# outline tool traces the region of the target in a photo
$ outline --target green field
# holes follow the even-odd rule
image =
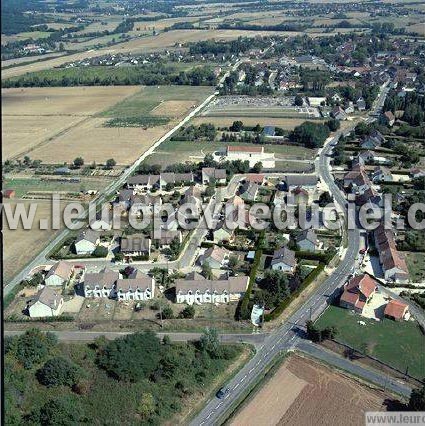
[[[184,113],[187,109],[188,105],[192,106],[200,103],[208,97],[212,92],[212,88],[205,86],[149,86],[141,88],[141,91],[123,100],[100,114],[100,116],[111,118],[106,122],[106,126],[115,127],[152,127],[167,124],[171,119]],[[160,114],[154,114],[155,107],[161,108],[163,103],[165,105]],[[167,102],[171,102],[172,106],[167,109]]]
[[[141,91],[129,97],[113,106],[101,114],[104,117],[125,118],[125,117],[148,114],[163,101],[190,101],[199,102],[203,100],[214,91],[211,87],[201,86],[148,86],[142,88]]]
[[[378,322],[370,319],[364,318],[348,310],[335,306],[330,306],[318,320],[316,323],[319,328],[323,328],[329,326],[336,326],[339,333],[336,338],[339,341],[362,351],[366,345],[368,354],[404,372],[408,366],[409,374],[420,379],[425,378],[425,337],[416,322],[409,321],[397,322],[388,319]],[[366,326],[362,326],[358,324],[359,320],[365,321]]]
[[[83,179],[79,182],[68,182],[48,181],[35,178],[6,178],[2,186],[7,189],[12,189],[16,191],[16,198],[21,198],[29,192],[32,191],[45,191],[76,192],[89,189],[98,190],[104,187],[107,181],[99,179]]]
[[[404,252],[409,272],[410,278],[413,282],[422,282],[425,278],[425,253],[419,252]]]

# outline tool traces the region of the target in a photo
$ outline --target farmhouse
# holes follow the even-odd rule
[[[134,269],[127,279],[118,279],[116,283],[117,297],[118,300],[140,300],[144,301],[152,299],[154,297],[155,283],[153,278],[141,272],[140,270]]]
[[[245,293],[249,282],[249,277],[245,276],[231,277],[220,280],[207,280],[201,274],[194,273],[184,279],[178,279],[175,281],[176,297],[176,303],[186,303],[190,305],[208,303],[227,303],[240,300]]]
[[[46,286],[61,286],[68,281],[71,276],[73,272],[73,265],[64,261],[59,261],[52,266],[48,272],[45,278],[45,282]]]
[[[77,254],[86,255],[92,254],[100,242],[100,234],[92,229],[87,229],[82,231],[81,231],[77,238],[75,242],[75,250]]]
[[[225,184],[226,182],[226,170],[224,169],[210,168],[202,168],[202,183],[204,184],[208,184],[212,181],[216,182],[214,183]]]
[[[28,313],[30,317],[35,318],[49,317],[56,316],[60,315],[64,302],[63,298],[60,293],[50,287],[46,286],[40,290],[34,298],[28,303],[27,308]]]
[[[226,155],[228,161],[238,160],[245,161],[249,161],[250,168],[253,167],[256,163],[261,162],[264,168],[275,168],[275,160],[274,153],[264,153],[264,146],[235,146],[227,146]]]
[[[379,258],[384,274],[385,280],[396,282],[407,282],[409,278],[408,268],[405,260],[397,250],[393,231],[389,229],[385,229],[383,223],[379,227],[374,230],[374,240],[376,248],[379,254]]]
[[[282,247],[274,252],[273,257],[271,261],[271,269],[280,271],[288,273],[293,273],[295,269],[296,265],[295,252],[291,250],[286,247]]]
[[[117,280],[121,278],[121,273],[113,271],[105,267],[102,271],[98,272],[88,273],[85,274],[83,279],[84,283],[84,289],[85,297],[102,298],[116,298],[116,284]]]
[[[340,306],[349,309],[351,309],[361,314],[366,304],[371,300],[377,289],[377,281],[367,274],[364,274],[353,277],[350,281],[344,285],[344,290],[340,300]]]
[[[159,183],[160,179],[159,175],[136,175],[129,178],[127,182],[127,188],[130,189],[145,190],[150,191],[155,187],[159,187]]]
[[[389,302],[386,306],[384,312],[385,317],[392,319],[396,321],[404,320],[408,320],[410,316],[409,308],[408,305],[400,301],[393,299],[389,301]]]

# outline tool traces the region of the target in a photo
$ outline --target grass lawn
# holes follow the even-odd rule
[[[9,189],[14,189],[16,192],[16,197],[20,198],[31,191],[47,191],[74,192],[78,192],[89,189],[98,190],[104,187],[107,182],[106,180],[95,179],[91,180],[82,180],[79,182],[68,182],[46,181],[36,178],[6,178],[3,187]]]
[[[319,328],[323,328],[329,326],[336,326],[339,332],[337,340],[360,350],[366,344],[370,355],[402,371],[409,369],[409,374],[420,379],[425,378],[425,337],[419,328],[416,322],[395,322],[388,319],[378,322],[363,317],[348,310],[335,306],[330,306],[318,320],[316,323]],[[362,326],[356,322],[360,320],[364,321],[367,326]]]
[[[419,282],[425,280],[425,253],[419,252],[404,252],[403,254],[405,255],[408,268],[411,280],[415,282]]]

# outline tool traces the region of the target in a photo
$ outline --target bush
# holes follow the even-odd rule
[[[174,314],[172,309],[171,307],[167,305],[162,310],[162,318],[165,319],[170,319],[174,318]],[[161,315],[161,311],[158,315],[160,317]]]
[[[97,246],[93,253],[93,256],[96,257],[102,258],[107,256],[108,252],[108,249],[105,247],[101,246]]]
[[[61,357],[56,357],[49,360],[44,364],[42,368],[37,371],[37,378],[40,383],[48,387],[55,386],[65,385],[66,386],[72,386],[76,383],[78,378],[80,374],[78,367],[66,359]]]
[[[194,318],[195,314],[195,307],[192,305],[190,305],[186,307],[179,313],[179,318],[186,318],[186,319],[190,318],[190,319]]]

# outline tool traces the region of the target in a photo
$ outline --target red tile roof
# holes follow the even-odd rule
[[[402,302],[396,300],[392,300],[386,305],[384,313],[387,317],[388,316],[392,317],[396,319],[403,319],[407,309],[408,309],[408,305]]]

